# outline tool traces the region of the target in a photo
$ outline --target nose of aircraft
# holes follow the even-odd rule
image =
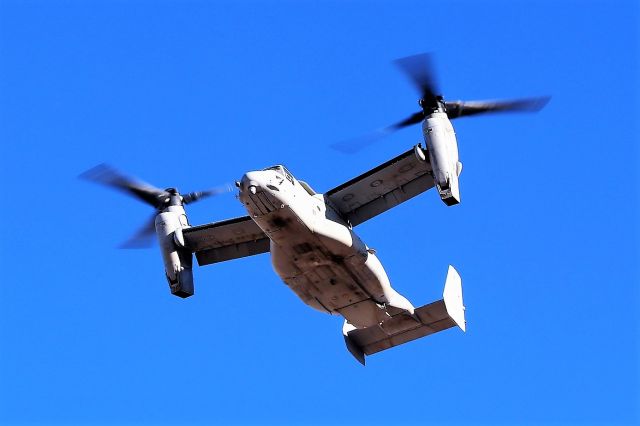
[[[244,175],[243,176],[240,182],[239,190],[242,192],[248,191],[252,194],[256,194],[256,193],[261,186],[261,179],[260,172],[253,171],[255,172],[249,172]]]
[[[277,210],[279,206],[283,204],[273,192],[271,183],[271,177],[268,171],[253,171],[245,174],[240,181],[238,186],[240,192],[238,197],[248,210],[251,216],[258,217],[268,214]]]

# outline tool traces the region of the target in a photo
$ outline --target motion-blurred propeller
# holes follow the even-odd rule
[[[170,205],[183,205],[190,204],[208,197],[231,191],[231,185],[226,185],[202,191],[192,192],[182,195],[174,188],[169,188],[162,190],[134,177],[128,176],[105,164],[101,164],[79,175],[80,178],[101,184],[124,192],[153,207],[156,211],[138,230],[134,235],[122,244],[120,248],[142,248],[150,246],[155,239],[155,216]]]
[[[140,226],[136,232],[128,239],[126,241],[119,245],[119,248],[128,249],[133,249],[146,248],[152,245],[155,240],[155,221],[156,213],[153,213],[147,220],[144,224]]]
[[[436,75],[434,70],[432,56],[428,54],[419,54],[398,59],[394,62],[409,78],[414,84],[418,90],[421,96],[420,101],[431,106],[437,106],[438,97],[440,96],[440,91],[437,86]]]
[[[79,176],[80,178],[102,184],[119,190],[129,194],[141,201],[155,208],[157,208],[168,195],[167,192],[155,187],[135,178],[127,176],[121,173],[107,164],[101,164],[86,171]]]
[[[438,87],[436,76],[431,55],[424,53],[399,59],[394,62],[407,76],[417,88],[420,94],[419,104],[423,110],[417,112],[394,124],[377,130],[364,136],[339,142],[332,145],[333,148],[345,153],[354,153],[374,143],[393,132],[409,126],[421,123],[425,118],[431,114],[438,112],[446,113],[449,120],[461,117],[487,113],[510,112],[536,112],[543,108],[549,101],[551,97],[541,97],[499,101],[445,101]]]
[[[501,101],[454,101],[445,103],[447,116],[451,119],[466,116],[474,115],[482,113],[507,112],[536,112],[542,109],[549,101],[551,97],[537,97],[524,99]]]

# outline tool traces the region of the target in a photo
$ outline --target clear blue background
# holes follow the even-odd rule
[[[636,1],[403,1],[105,2],[0,0],[0,142],[3,191],[0,296],[0,424],[363,424],[370,425],[555,424],[635,424],[639,423],[638,123],[639,6]],[[461,205],[447,209],[431,191],[357,228],[364,240],[378,251],[395,287],[417,305],[439,298],[449,262],[462,272],[469,332],[452,330],[370,357],[364,369],[344,349],[340,320],[307,308],[273,273],[268,255],[195,269],[197,294],[186,301],[170,296],[157,247],[136,252],[115,249],[150,213],[148,207],[120,194],[77,179],[79,173],[104,161],[161,187],[174,185],[189,192],[238,179],[244,172],[282,162],[319,191],[327,190],[406,150],[421,139],[419,127],[404,130],[354,157],[331,151],[330,144],[393,122],[416,110],[416,93],[390,60],[423,51],[435,51],[441,86],[449,100],[554,95],[551,102],[540,114],[488,116],[455,121],[463,163]],[[231,194],[189,207],[191,223],[199,224],[245,214]]]

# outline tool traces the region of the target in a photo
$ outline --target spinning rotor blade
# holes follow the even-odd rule
[[[225,185],[220,187],[214,188],[208,190],[196,192],[192,192],[185,195],[183,195],[183,203],[186,204],[192,203],[199,200],[212,196],[221,194],[227,192],[231,192],[232,190],[230,185]]]
[[[425,119],[423,111],[415,113],[403,120],[387,128],[389,131],[393,131],[397,130],[416,124],[420,123]]]
[[[101,164],[81,174],[79,177],[88,180],[112,187],[128,193],[140,200],[154,207],[158,205],[159,201],[169,196],[166,191],[156,188],[144,182],[134,178],[126,176],[115,169],[105,164]]]
[[[120,248],[127,249],[135,249],[146,248],[152,245],[155,240],[155,220],[156,214],[154,213],[139,229],[133,236],[119,246]]]
[[[433,69],[431,55],[424,53],[399,59],[395,61],[396,65],[411,79],[420,92],[421,98],[429,105],[435,104],[437,96],[440,95],[436,78]]]
[[[424,114],[422,111],[415,113],[403,120],[390,126],[380,129],[358,138],[345,140],[331,145],[331,147],[341,152],[348,154],[353,154],[375,143],[394,132],[403,128],[422,122],[424,119]]]
[[[358,138],[344,140],[331,145],[332,148],[346,154],[353,154],[381,140],[393,131],[388,128],[384,128],[372,132],[363,136],[357,137]]]
[[[461,101],[445,102],[447,115],[450,119],[484,113],[507,112],[536,112],[543,108],[549,101],[551,97],[541,97],[537,98],[531,98],[514,100],[500,101]]]
[[[438,90],[435,75],[433,71],[431,56],[425,53],[407,57],[396,60],[395,63],[409,78],[419,90],[422,102],[426,102],[427,105],[437,105]],[[424,115],[423,111],[419,111],[400,121],[387,127],[380,129],[358,138],[342,141],[332,145],[333,148],[344,153],[351,154],[355,153],[379,141],[393,132],[412,125],[420,123],[424,120]]]
[[[138,230],[134,235],[118,247],[125,249],[137,249],[150,247],[155,241],[155,235],[156,231],[155,226],[155,219],[158,213],[154,213]],[[226,186],[198,192],[192,192],[183,196],[183,204],[193,203],[193,202],[215,195],[231,191],[230,185],[226,185]]]
[[[174,188],[169,188],[162,190],[135,178],[127,176],[105,164],[101,164],[83,173],[78,177],[112,187],[130,194],[154,208],[155,212],[138,230],[134,235],[122,244],[119,248],[146,248],[153,244],[156,231],[155,222],[157,215],[173,207],[179,207],[207,197],[231,191],[231,186],[227,185],[203,191],[189,193],[183,196]]]
[[[413,114],[403,120],[392,125],[375,131],[359,138],[342,141],[332,145],[333,148],[345,153],[352,154],[378,141],[393,132],[412,125],[417,124],[433,114],[446,112],[449,119],[485,113],[506,112],[534,112],[543,108],[548,102],[551,97],[545,97],[498,101],[461,101],[445,102],[439,89],[433,68],[431,55],[424,53],[395,60],[396,65],[407,75],[420,92],[421,98],[419,103],[423,110]]]

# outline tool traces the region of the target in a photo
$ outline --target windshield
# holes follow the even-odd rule
[[[274,166],[263,169],[265,171],[269,170],[273,170],[283,177],[285,177],[291,184],[295,185],[295,180],[292,175],[285,167],[281,165],[276,165],[278,166]]]
[[[283,168],[284,167],[277,165],[279,166],[274,166],[263,169],[264,171],[273,170],[277,171],[281,176],[285,176],[285,174]]]

